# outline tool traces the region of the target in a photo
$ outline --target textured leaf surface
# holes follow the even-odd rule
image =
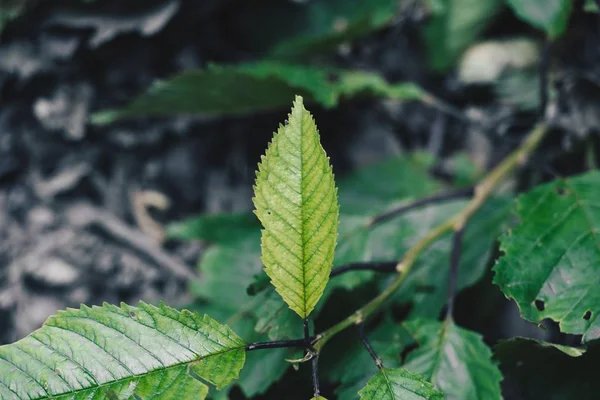
[[[498,368],[491,359],[492,353],[483,341],[480,335],[457,326],[452,321],[442,322],[427,320],[413,320],[405,324],[406,329],[414,336],[420,347],[409,354],[404,367],[409,370],[421,374],[443,392],[445,400],[488,400],[501,399],[500,382],[502,377]]]
[[[534,322],[549,318],[559,322],[562,332],[583,334],[585,341],[600,338],[600,290],[600,201],[600,172],[595,171],[583,175],[556,181],[540,186],[518,198],[516,211],[522,222],[501,239],[501,249],[504,253],[496,265],[494,282],[498,284],[506,296],[515,300],[524,318]]]
[[[400,368],[391,369],[389,368],[383,368],[375,375],[359,393],[361,399],[366,400],[418,400],[422,399],[439,400],[443,399],[442,393],[434,389],[431,383],[427,382],[423,377],[419,375]]]
[[[133,396],[144,399],[205,398],[209,388],[191,375],[196,375],[220,389],[238,376],[245,359],[245,343],[226,326],[221,325],[206,315],[202,317],[187,311],[178,311],[163,305],[156,307],[141,302],[138,307],[122,306],[83,307],[79,310],[69,309],[49,318],[43,327],[16,343],[0,347],[0,396],[3,400],[18,399],[82,399],[129,398]]]
[[[461,54],[484,30],[488,24],[501,8],[502,0],[428,0],[427,3],[432,14],[424,31],[425,40],[429,62],[432,68],[439,70],[444,70],[450,68]]]
[[[600,357],[600,344],[592,342],[586,352],[582,354],[582,349],[556,345],[523,338],[518,338],[499,342],[495,347],[495,353],[507,380],[515,380],[522,399],[527,400],[545,399],[550,400],[596,400],[600,391],[600,382],[597,378],[597,368]]]
[[[505,0],[519,18],[537,28],[544,30],[550,38],[556,38],[562,35],[567,25],[572,6],[572,0]]]
[[[255,212],[264,227],[261,238],[262,259],[265,269],[277,291],[288,305],[302,318],[306,318],[314,308],[321,296],[329,278],[335,250],[339,217],[339,207],[332,169],[324,150],[313,118],[305,108],[301,97],[297,97],[286,125],[279,128],[259,164],[254,191]]]
[[[342,97],[365,95],[411,100],[420,99],[424,92],[413,84],[389,84],[378,75],[360,71],[352,71],[328,68],[321,68],[273,62],[262,62],[235,66],[223,66],[213,65],[204,70],[187,71],[167,80],[156,83],[145,93],[121,110],[111,110],[98,112],[92,117],[95,123],[109,123],[119,118],[147,115],[200,114],[211,116],[240,115],[282,108],[288,105],[296,94],[303,96],[306,102],[313,102],[329,108],[337,105]]]

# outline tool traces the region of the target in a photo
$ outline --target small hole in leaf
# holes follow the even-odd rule
[[[270,215],[273,213],[269,210],[268,209],[266,213],[268,214],[266,215]]]
[[[557,187],[556,190],[557,194],[561,196],[563,196],[567,194],[567,190],[563,187]]]
[[[590,320],[592,316],[592,312],[588,310],[588,312],[587,310],[583,317],[584,320],[588,321]]]
[[[545,309],[545,305],[544,301],[537,299],[539,300],[535,300],[535,307],[536,307],[538,311],[543,311]]]
[[[135,318],[136,316],[135,312],[134,311],[130,311],[129,313],[130,317]]]

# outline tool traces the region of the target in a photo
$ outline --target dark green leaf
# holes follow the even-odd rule
[[[244,239],[251,234],[257,231],[260,227],[258,219],[253,215],[249,213],[241,213],[237,214],[229,214],[201,215],[187,219],[182,222],[170,223],[167,229],[167,234],[170,238],[179,239],[199,239],[210,243],[227,244],[232,244]]]
[[[444,398],[448,400],[488,400],[501,399],[500,383],[502,377],[498,368],[492,360],[492,353],[483,341],[480,335],[468,330],[456,326],[453,321],[438,322],[433,320],[412,320],[405,324],[406,329],[414,336],[420,347],[409,354],[404,367],[411,371],[422,374],[433,383],[435,387],[444,393]]]
[[[518,198],[516,211],[521,220],[520,224],[501,239],[501,249],[504,253],[496,265],[494,282],[499,285],[506,296],[515,300],[524,318],[534,322],[549,318],[558,322],[562,332],[584,335],[584,341],[600,338],[600,293],[597,289],[600,284],[600,195],[600,172],[595,171],[580,176],[558,180],[538,187]]]
[[[295,95],[302,95],[307,103],[317,103],[327,108],[336,106],[342,97],[367,95],[409,100],[422,98],[423,92],[413,84],[388,84],[378,75],[360,71],[352,71],[328,68],[320,68],[271,62],[262,62],[232,66],[211,65],[205,70],[187,71],[165,81],[156,83],[147,91],[123,109],[102,111],[92,117],[93,122],[101,124],[109,123],[119,118],[152,115],[192,114],[197,113],[210,116],[239,115],[271,110],[285,107],[293,100]]]
[[[238,17],[232,21],[236,31],[244,32],[240,39],[247,49],[264,52],[268,58],[287,59],[298,59],[313,53],[332,49],[338,44],[358,38],[387,25],[396,14],[399,3],[395,0],[354,0],[350,2],[343,0],[313,0],[307,3],[273,0],[259,3],[261,7],[255,2],[245,4],[237,13]]]
[[[556,345],[525,338],[516,338],[511,340],[501,341],[495,348],[495,353],[501,364],[502,369],[508,379],[514,378],[517,382],[520,398],[524,400],[535,400],[539,399],[550,400],[596,400],[600,391],[600,382],[597,378],[597,368],[600,358],[600,345],[596,343],[591,343],[587,351],[577,348]]]
[[[519,18],[535,27],[545,31],[548,36],[552,39],[559,37],[566,29],[572,6],[572,0],[505,0]]]

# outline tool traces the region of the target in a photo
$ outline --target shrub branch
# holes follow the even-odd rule
[[[443,235],[449,232],[462,230],[465,224],[485,202],[491,195],[500,183],[518,167],[526,162],[531,153],[537,148],[547,132],[547,124],[541,123],[536,126],[517,149],[511,153],[476,185],[473,198],[468,202],[464,208],[444,222],[431,230],[409,250],[396,266],[398,274],[391,284],[372,300],[343,320],[316,336],[313,343],[316,350],[320,351],[326,342],[340,332],[352,325],[359,325],[367,317],[379,309],[402,284],[407,274],[411,270],[420,254]]]

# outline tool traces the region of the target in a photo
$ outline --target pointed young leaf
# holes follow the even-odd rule
[[[328,280],[332,265],[337,236],[339,207],[332,169],[324,150],[321,145],[318,131],[310,113],[304,108],[302,98],[297,96],[285,127],[281,125],[270,144],[259,165],[254,192],[255,212],[264,227],[262,231],[262,259],[265,269],[276,289],[288,305],[302,318],[306,318],[314,308],[321,296]]]
[[[206,315],[202,317],[188,311],[178,311],[164,305],[157,307],[141,302],[137,308],[123,304],[119,307],[105,304],[101,307],[69,309],[49,318],[43,327],[18,342],[0,347],[0,398],[4,400],[33,399],[77,400],[81,399],[128,398],[158,399],[189,398],[205,399],[209,389],[198,377],[220,389],[238,376],[245,359],[245,343],[226,326],[221,325]]]
[[[442,393],[434,389],[432,384],[426,381],[423,377],[419,375],[400,368],[383,368],[372,378],[368,381],[366,386],[359,391],[360,400],[443,400]]]
[[[504,253],[496,265],[494,282],[499,285],[506,296],[515,300],[524,318],[534,322],[549,318],[559,323],[561,331],[573,334],[584,334],[584,342],[600,338],[600,269],[600,183],[600,171],[594,171],[580,176],[558,180],[538,187],[518,198],[516,211],[521,221],[511,232],[501,238],[501,249]]]
[[[444,393],[445,400],[501,400],[500,382],[502,377],[498,368],[491,359],[492,353],[483,341],[480,335],[457,326],[452,321],[442,322],[431,320],[412,320],[405,323],[406,328],[415,338],[421,347],[408,354],[404,367],[411,371],[422,374]]]

